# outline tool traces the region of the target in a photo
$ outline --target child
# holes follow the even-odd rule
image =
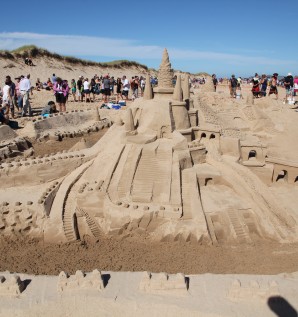
[[[3,105],[0,105],[0,123],[3,124],[8,124],[9,122],[8,115],[9,117],[9,105],[7,104],[3,104],[5,105],[3,108]]]

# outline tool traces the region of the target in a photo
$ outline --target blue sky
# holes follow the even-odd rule
[[[298,75],[298,39],[297,24],[298,0],[286,0],[282,1],[272,0],[247,1],[223,0],[204,1],[198,0],[176,1],[172,0],[128,1],[76,1],[57,1],[43,2],[47,9],[42,9],[40,0],[29,1],[24,7],[24,1],[16,1],[12,2],[4,1],[1,6],[0,49],[13,49],[23,45],[33,44],[56,53],[84,58],[97,61],[109,61],[121,59],[133,60],[145,64],[149,67],[158,68],[164,46],[168,49],[173,68],[194,73],[204,71],[222,76],[230,76],[233,72],[238,76],[249,76],[256,72],[270,74],[277,71],[281,75],[291,72]]]

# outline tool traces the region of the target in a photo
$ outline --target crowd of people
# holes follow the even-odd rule
[[[103,103],[109,103],[111,95],[117,104],[120,100],[127,101],[129,97],[133,100],[143,95],[146,83],[144,76],[133,76],[130,80],[124,75],[115,79],[114,77],[107,74],[103,76],[94,75],[89,81],[89,77],[79,76],[78,80],[72,79],[69,84],[68,80],[60,78],[54,74],[43,83],[38,77],[34,86],[31,85],[30,74],[23,76],[16,77],[14,83],[10,76],[6,76],[4,85],[0,94],[0,119],[2,123],[8,122],[9,118],[14,118],[20,116],[32,116],[32,110],[29,99],[35,88],[38,92],[43,89],[53,92],[56,103],[47,104],[45,107],[46,114],[51,113],[56,111],[65,112],[67,101],[78,102],[95,102],[97,96]],[[263,74],[260,77],[256,72],[254,77],[248,79],[239,77],[237,79],[234,73],[228,81],[231,97],[237,99],[242,98],[241,87],[242,83],[249,83],[252,87],[251,91],[255,98],[259,98],[275,94],[278,100],[278,86],[283,86],[286,90],[286,95],[295,96],[298,91],[298,76],[293,77],[291,73],[281,80],[278,79],[278,74],[274,73],[271,77]],[[199,78],[195,77],[190,80],[190,85],[194,86],[205,84],[207,80],[203,77]],[[222,78],[217,79],[216,75],[212,74],[212,80],[215,92],[219,83],[224,83]],[[150,85],[154,87],[159,83],[156,77],[150,77]],[[174,85],[176,80],[174,76],[173,83]]]
[[[32,88],[30,80],[30,75],[25,76],[21,75],[21,76],[15,78],[16,83],[12,82],[11,76],[6,76],[4,85],[2,89],[1,95],[0,106],[0,123],[7,123],[10,117],[15,118],[16,116],[15,109],[17,109],[18,115],[25,116],[27,115],[32,116],[32,111],[29,99],[32,92]]]
[[[94,75],[89,81],[89,77],[80,76],[77,81],[73,78],[69,85],[67,81],[62,81],[53,74],[52,78],[53,88],[57,99],[57,94],[63,94],[67,101],[69,94],[72,98],[72,101],[77,102],[94,102],[96,96],[99,96],[104,103],[109,102],[111,96],[116,96],[116,102],[122,99],[124,100],[128,100],[129,92],[132,100],[139,97],[139,93],[142,97],[145,87],[145,78],[141,76],[134,76],[129,80],[125,75],[116,79],[108,74],[102,76]]]
[[[252,86],[251,90],[254,98],[260,98],[272,95],[273,93],[276,97],[278,100],[278,87],[284,87],[286,91],[286,99],[288,96],[292,97],[296,96],[298,91],[298,76],[293,77],[291,73],[288,73],[283,79],[278,79],[278,73],[275,73],[271,76],[267,76],[266,74],[262,74],[260,77],[258,73],[256,73],[252,78],[243,80],[241,77],[235,78],[237,77],[233,74],[229,80],[229,84],[230,94],[232,98],[239,98],[242,96],[241,91],[241,86],[244,82],[249,84]],[[216,78],[213,77],[213,82],[216,91],[216,84],[217,86]]]
[[[66,112],[66,105],[67,101],[80,102],[94,102],[97,96],[102,102],[107,103],[111,100],[111,95],[117,104],[121,100],[127,101],[129,97],[133,100],[143,95],[145,87],[145,78],[142,76],[134,76],[129,80],[125,75],[116,79],[108,74],[102,76],[94,75],[89,81],[88,77],[80,76],[77,80],[73,79],[69,82],[53,74],[46,82],[42,82],[38,77],[34,86],[31,84],[30,75],[16,77],[14,82],[10,76],[6,76],[4,85],[0,94],[0,110],[1,122],[5,123],[11,118],[30,116],[32,115],[32,109],[30,103],[30,95],[32,95],[34,90],[39,91],[43,89],[53,92],[57,106],[57,111]],[[53,104],[47,104],[45,108],[49,109],[53,109]],[[154,81],[154,76],[150,81]]]

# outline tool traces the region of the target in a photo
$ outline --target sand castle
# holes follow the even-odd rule
[[[264,113],[250,104],[228,110],[212,108],[206,100],[206,92],[190,92],[188,74],[182,79],[179,74],[174,88],[172,82],[173,75],[168,54],[165,49],[159,71],[159,86],[153,89],[147,84],[143,97],[136,100],[131,107],[108,120],[102,110],[76,111],[33,121],[27,125],[23,132],[38,138],[58,139],[62,137],[70,137],[92,129],[97,130],[114,123],[101,140],[90,149],[80,145],[72,150],[34,159],[26,158],[0,164],[1,189],[4,199],[1,204],[1,235],[25,235],[37,237],[47,242],[72,242],[88,236],[98,239],[103,235],[144,235],[155,241],[193,240],[202,243],[248,243],[260,239],[268,239],[283,242],[297,241],[297,221],[293,215],[279,207],[268,187],[275,183],[287,182],[291,184],[297,183],[298,163],[269,155],[267,146],[257,135],[261,121],[265,128],[272,129],[272,125]],[[21,194],[14,195],[16,190]]]
[[[172,82],[173,74],[168,54],[165,49],[159,71],[159,85],[153,89],[147,84],[143,98],[136,99],[126,111],[88,110],[71,112],[30,121],[19,136],[4,126],[0,131],[0,154],[4,159],[0,165],[1,193],[0,235],[7,237],[35,237],[47,243],[74,242],[90,238],[99,241],[105,236],[120,236],[124,238],[129,235],[147,237],[149,241],[187,241],[204,244],[249,244],[259,241],[298,242],[295,186],[298,182],[298,164],[287,151],[283,157],[270,138],[270,133],[280,139],[281,127],[250,99],[243,101],[227,100],[218,93],[214,93],[210,84],[198,90],[189,89],[189,75],[178,75],[175,87]],[[143,272],[137,273],[103,272],[95,270],[89,274],[78,270],[73,276],[62,271],[59,276],[39,276],[15,275],[5,272],[0,276],[0,295],[1,311],[7,316],[23,314],[30,316],[51,316],[56,315],[95,316],[99,314],[131,316],[143,315],[199,316],[236,316],[235,311],[241,311],[243,316],[272,316],[271,305],[284,306],[283,295],[293,303],[297,304],[297,274],[272,276],[212,275],[192,275]],[[35,158],[25,154],[30,149],[24,138],[27,134],[39,140],[56,140],[78,136],[110,126],[106,134],[92,147],[87,147],[83,139],[70,150]],[[276,189],[287,188],[287,199],[282,199]],[[213,302],[221,302],[217,307]],[[7,162],[6,157],[14,158]]]

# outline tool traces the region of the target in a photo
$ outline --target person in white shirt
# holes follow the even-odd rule
[[[3,87],[2,92],[3,94],[2,99],[2,103],[4,110],[6,120],[7,119],[9,119],[9,116],[10,108],[12,104],[11,89],[8,79],[6,79],[5,84]]]
[[[123,88],[121,96],[122,99],[128,100],[128,96],[129,90],[130,85],[128,80],[125,75],[122,78],[122,86]]]
[[[141,96],[143,96],[145,87],[145,78],[141,76],[140,80],[141,92]]]
[[[23,99],[23,106],[22,115],[23,117],[26,116],[28,109],[29,111],[29,116],[33,115],[32,114],[32,111],[31,106],[29,100],[29,93],[31,90],[31,88],[30,75],[26,76],[28,77],[23,77],[20,82],[19,86],[20,94],[22,95]]]
[[[90,100],[88,101],[92,101],[90,99],[90,84],[88,80],[88,78],[86,78],[83,84],[83,89],[84,87],[83,91],[85,98],[85,102],[87,102],[87,98]]]

